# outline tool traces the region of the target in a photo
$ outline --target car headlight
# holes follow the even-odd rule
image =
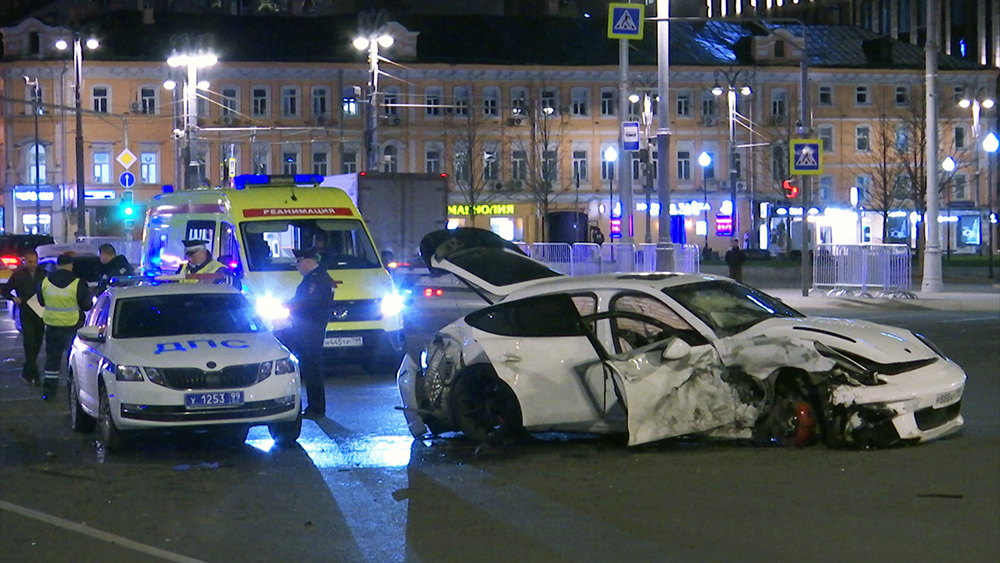
[[[381,303],[381,312],[383,316],[393,316],[401,312],[404,307],[404,297],[396,293],[391,293],[383,296]]]
[[[165,377],[161,369],[157,368],[149,367],[145,367],[144,370],[148,379],[152,382],[159,385],[163,386],[167,386]]]
[[[289,311],[279,299],[268,296],[262,296],[257,298],[256,303],[256,312],[262,317],[269,320],[282,319],[289,317]]]
[[[260,382],[265,380],[272,374],[274,362],[270,361],[262,362],[260,365],[256,382]]]
[[[947,359],[947,357],[944,353],[938,346],[921,334],[914,332],[914,336],[929,348],[935,353],[942,358]]]
[[[115,365],[115,376],[117,381],[143,381],[144,379],[139,366]]]
[[[275,375],[279,375],[296,372],[297,370],[296,363],[294,359],[290,357],[274,361],[275,367],[274,371]]]

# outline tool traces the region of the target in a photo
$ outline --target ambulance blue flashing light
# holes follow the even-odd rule
[[[234,177],[234,185],[237,190],[243,189],[249,185],[261,185],[270,184],[272,179],[271,175],[257,174],[245,174]],[[297,185],[311,185],[320,184],[324,178],[322,175],[314,174],[295,174],[292,178],[293,183]]]
[[[174,189],[173,185],[163,185],[161,189],[162,193],[166,194],[173,193]]]

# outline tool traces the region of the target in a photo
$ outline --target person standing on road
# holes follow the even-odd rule
[[[24,362],[20,377],[34,387],[40,384],[40,380],[37,361],[45,333],[45,325],[42,319],[28,303],[37,293],[40,285],[45,278],[45,271],[38,267],[38,256],[36,250],[29,250],[24,257],[23,263],[11,276],[7,283],[0,287],[0,295],[15,303],[15,313],[20,322],[22,343],[24,352]]]
[[[45,325],[45,351],[46,357],[43,384],[43,400],[50,400],[56,396],[62,359],[66,357],[78,329],[83,323],[83,313],[90,310],[93,304],[89,286],[73,274],[73,257],[69,254],[62,254],[57,259],[57,268],[42,281],[38,295],[40,304],[45,307],[42,318]]]
[[[315,249],[293,250],[296,260],[296,268],[303,277],[292,299],[286,303],[289,313],[290,326],[276,332],[276,336],[287,346],[298,359],[300,375],[306,388],[308,405],[303,414],[307,418],[325,418],[325,388],[321,363],[326,327],[333,309],[335,283],[324,268],[319,268],[319,258]]]
[[[746,259],[745,254],[741,248],[738,240],[734,237],[731,241],[731,247],[726,253],[725,258],[729,271],[729,277],[742,284],[742,266]]]
[[[117,254],[113,245],[107,243],[100,245],[99,252],[100,260],[103,266],[101,276],[97,287],[96,294],[99,295],[107,288],[113,278],[117,277],[134,275],[134,269],[125,256]]]

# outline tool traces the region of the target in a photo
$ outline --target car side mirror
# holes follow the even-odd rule
[[[86,342],[104,343],[106,339],[104,335],[101,332],[101,328],[97,326],[83,326],[77,332],[77,337]]]
[[[661,354],[661,358],[666,361],[677,360],[681,359],[689,355],[691,348],[689,344],[680,338],[674,338]]]

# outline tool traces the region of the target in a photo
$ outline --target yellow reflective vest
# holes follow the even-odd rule
[[[77,291],[80,280],[75,279],[63,289],[51,283],[48,278],[44,278],[41,285],[45,307],[43,314],[44,324],[59,327],[71,327],[78,324],[80,317],[80,308],[77,302]]]
[[[210,259],[205,265],[196,271],[192,271],[191,266],[188,262],[183,263],[179,271],[180,274],[211,274],[215,273],[221,269],[225,269],[227,267],[220,262],[214,259]],[[199,280],[182,280],[182,283],[195,283]]]

